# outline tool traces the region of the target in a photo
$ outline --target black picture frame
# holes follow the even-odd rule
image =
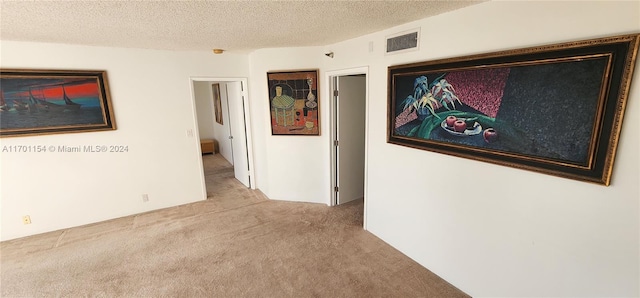
[[[637,53],[640,34],[624,35],[468,56],[392,66],[388,67],[387,143],[394,144],[584,181],[606,185],[610,185],[613,165]]]

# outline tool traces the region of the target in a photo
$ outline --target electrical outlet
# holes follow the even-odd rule
[[[31,224],[31,220],[29,215],[25,215],[22,220],[24,225],[28,224]]]
[[[148,194],[142,194],[142,200],[143,202],[147,202],[149,201],[149,197]]]

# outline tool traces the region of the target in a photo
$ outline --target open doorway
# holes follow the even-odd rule
[[[366,200],[366,147],[367,138],[366,134],[367,118],[367,82],[368,68],[360,68],[328,73],[332,97],[331,103],[332,165],[332,205],[337,205],[360,199]],[[366,212],[365,214],[365,226],[366,224]]]
[[[251,137],[249,133],[248,101],[246,87],[246,79],[192,78],[191,81],[197,128],[197,138],[201,145],[199,152],[203,167],[202,179],[206,192],[209,197],[212,179],[233,177],[246,187],[255,189],[255,183],[251,180],[253,169],[251,155]]]

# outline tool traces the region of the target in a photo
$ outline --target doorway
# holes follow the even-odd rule
[[[201,140],[215,140],[215,154],[218,161],[222,160],[228,161],[232,168],[234,178],[248,188],[255,189],[255,182],[251,180],[253,176],[251,136],[248,129],[250,125],[247,90],[247,80],[243,78],[235,79],[213,78],[191,78],[191,83],[197,132],[196,137],[199,144]],[[202,181],[205,198],[207,193],[204,161],[209,161],[210,157],[201,155],[201,150],[197,150],[199,155],[202,166]],[[216,97],[220,103],[216,105]]]
[[[366,145],[367,107],[368,89],[367,84],[368,68],[360,68],[328,73],[331,91],[331,103],[332,167],[331,171],[332,175],[332,205],[340,205],[355,200],[366,198]]]

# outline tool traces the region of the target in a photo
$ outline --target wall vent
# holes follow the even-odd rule
[[[418,50],[419,44],[419,37],[420,29],[411,29],[413,30],[406,31],[392,35],[387,37],[386,42],[386,54],[394,54],[402,52]]]

